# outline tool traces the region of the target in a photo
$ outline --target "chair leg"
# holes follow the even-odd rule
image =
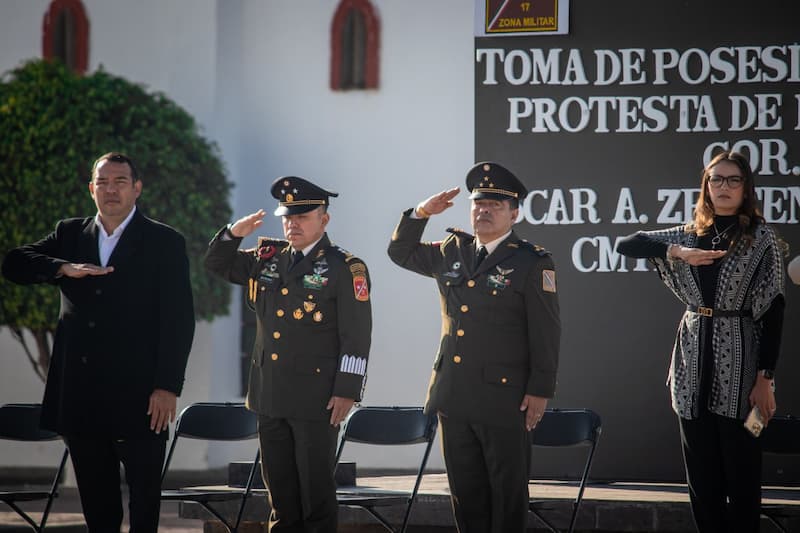
[[[767,519],[776,529],[782,533],[788,533],[788,531],[782,526],[778,520],[774,518],[770,515],[762,512],[761,516]]]
[[[381,515],[376,511],[371,508],[367,507],[363,507],[363,509],[373,516],[377,520],[381,523],[382,526],[392,533],[396,533],[395,530],[389,522]]]
[[[50,491],[50,495],[47,501],[39,528],[39,532],[45,529],[46,525],[53,502],[58,493],[58,488],[63,470],[69,454],[68,448],[65,448]]]
[[[530,509],[532,513],[541,523],[545,525],[548,530],[552,533],[560,533],[558,529],[555,528],[553,524],[542,515],[538,512],[532,509]]]
[[[34,522],[30,516],[13,502],[4,502],[9,506],[33,528],[37,532],[41,531],[41,527]]]

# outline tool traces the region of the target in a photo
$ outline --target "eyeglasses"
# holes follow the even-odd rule
[[[740,187],[744,184],[745,179],[741,176],[721,176],[713,175],[708,178],[708,182],[711,187],[716,188],[720,188],[725,182],[730,189],[736,189]]]

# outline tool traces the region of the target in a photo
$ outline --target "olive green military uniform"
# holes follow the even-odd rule
[[[247,300],[257,315],[257,334],[252,354],[247,401],[248,408],[258,413],[263,457],[263,473],[270,490],[273,513],[271,531],[335,531],[337,507],[333,475],[337,429],[329,425],[330,411],[325,408],[332,395],[360,401],[365,380],[371,333],[370,281],[365,263],[331,243],[326,234],[300,262],[290,268],[291,249],[286,241],[261,238],[255,250],[237,250],[241,239],[232,237],[223,228],[211,242],[206,259],[207,268],[228,281],[245,287]]]
[[[388,247],[391,259],[401,267],[435,279],[439,288],[442,319],[442,337],[434,365],[426,406],[426,411],[439,413],[442,424],[443,446],[457,523],[461,532],[520,531],[525,529],[527,508],[528,441],[524,414],[519,408],[525,394],[550,398],[555,391],[560,333],[560,322],[553,261],[548,252],[521,239],[513,232],[474,269],[476,251],[473,236],[458,230],[449,230],[451,234],[441,243],[420,242],[427,220],[412,218],[410,210],[404,213]]]

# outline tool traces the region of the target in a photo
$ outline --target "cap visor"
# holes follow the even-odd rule
[[[279,205],[274,212],[274,216],[281,216],[301,214],[307,212],[311,211],[321,206],[319,205],[305,205],[287,206]]]

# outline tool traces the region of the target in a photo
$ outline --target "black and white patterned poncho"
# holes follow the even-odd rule
[[[709,393],[708,411],[730,418],[745,419],[750,409],[748,398],[757,376],[762,328],[760,319],[778,295],[783,295],[785,290],[783,256],[776,234],[768,225],[762,224],[756,228],[754,239],[748,247],[741,239],[733,251],[723,258],[720,267],[714,302],[703,302],[696,268],[683,261],[652,258],[662,280],[685,305],[712,307],[716,310],[750,311],[751,316],[735,317],[716,317],[709,322],[713,325],[712,349],[714,360],[714,372]],[[700,352],[705,345],[700,326],[702,315],[686,310],[680,322],[672,355],[669,381],[674,411],[683,418],[692,419],[699,417]],[[663,230],[643,232],[650,237],[661,242],[695,248],[699,237],[694,233],[685,231],[685,225]]]

